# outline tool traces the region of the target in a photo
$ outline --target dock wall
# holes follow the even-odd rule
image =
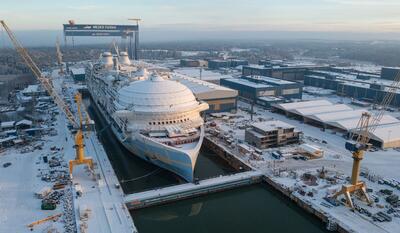
[[[163,188],[127,195],[125,198],[125,202],[128,209],[138,209],[174,202],[180,200],[192,198],[218,192],[249,185],[262,182],[262,173],[254,171],[249,172],[245,172],[227,176],[223,176],[200,181],[198,184],[190,183]]]
[[[207,136],[205,136],[203,141],[203,145],[205,146],[217,155],[224,160],[233,168],[237,171],[250,171],[253,169],[245,163],[239,159],[234,155],[223,147],[214,142],[214,141]]]

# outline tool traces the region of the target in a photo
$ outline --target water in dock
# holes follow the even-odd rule
[[[327,232],[324,225],[317,219],[286,199],[279,193],[268,188],[266,184],[260,184],[213,194],[197,198],[164,205],[137,210],[131,212],[139,232],[146,233],[168,232],[183,233],[189,232],[193,233],[250,232],[254,233],[269,232],[281,232],[312,233]]]
[[[191,232],[195,233],[232,232],[280,232],[313,233],[326,232],[323,224],[315,217],[308,214],[303,210],[272,189],[268,188],[266,184],[259,184],[213,194],[196,198],[130,212],[140,233],[163,232]],[[183,183],[184,181],[172,173],[157,167],[133,155],[122,146],[113,135],[110,128],[106,128],[106,123],[96,110],[87,97],[85,101],[92,119],[96,121],[96,128],[100,135],[100,140],[103,144],[112,165],[120,181],[127,180],[127,182],[120,182],[126,194]],[[195,173],[195,177],[202,179],[234,173],[233,169],[220,158],[205,148],[203,148],[197,162]],[[138,180],[128,181],[142,176],[146,176]]]

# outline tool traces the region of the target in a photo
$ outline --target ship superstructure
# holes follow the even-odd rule
[[[115,135],[122,144],[134,154],[150,162],[177,174],[189,182],[193,182],[193,173],[197,158],[204,136],[203,120],[200,113],[208,109],[208,104],[197,101],[190,89],[178,82],[166,79],[155,73],[150,73],[131,64],[126,52],[121,52],[118,58],[107,52],[102,54],[99,62],[90,64],[87,70],[87,85],[93,99],[99,110],[110,125]]]

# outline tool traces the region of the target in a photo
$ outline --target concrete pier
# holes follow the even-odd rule
[[[197,184],[190,183],[158,189],[127,195],[125,198],[125,202],[128,209],[138,209],[167,203],[179,200],[186,199],[217,192],[235,188],[252,184],[262,182],[262,173],[258,171],[248,171],[250,172],[245,172],[227,176],[222,176],[201,181]]]

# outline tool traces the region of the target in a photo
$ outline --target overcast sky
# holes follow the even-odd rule
[[[0,18],[5,20],[15,30],[62,30],[62,24],[73,18],[78,23],[124,24],[129,23],[126,18],[142,18],[141,28],[148,31],[155,30],[197,31],[208,31],[212,33],[220,31],[269,31],[324,32],[332,33],[336,32],[369,33],[376,35],[380,33],[392,33],[400,31],[400,0],[106,0],[62,0],[0,0],[2,4],[0,8]]]

